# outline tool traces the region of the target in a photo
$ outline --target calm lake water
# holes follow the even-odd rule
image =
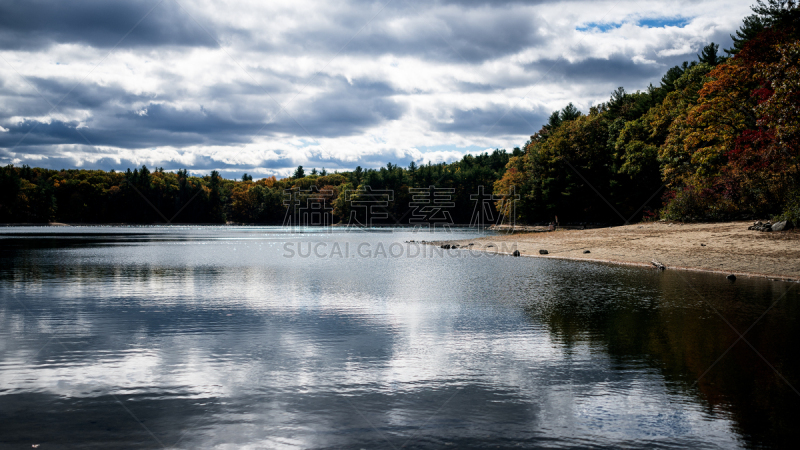
[[[430,233],[396,229],[348,233],[343,231],[294,233],[271,227],[67,227],[0,229],[0,448],[61,448],[357,448],[677,447],[716,448],[793,446],[800,435],[800,342],[798,285],[743,277],[732,283],[720,275],[651,270],[602,264],[473,254],[466,251],[436,252],[402,242],[433,238]],[[464,238],[477,234],[466,229],[434,238]]]

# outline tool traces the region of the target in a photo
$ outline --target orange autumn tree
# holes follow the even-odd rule
[[[791,164],[791,151],[776,148],[776,128],[791,115],[797,104],[796,87],[790,79],[797,74],[791,65],[793,56],[790,36],[784,32],[768,30],[749,43],[733,58],[708,73],[696,104],[690,108],[684,118],[676,119],[670,127],[670,133],[661,151],[665,179],[671,187],[673,196],[665,207],[664,215],[668,217],[723,219],[752,214],[776,214],[787,204],[790,189],[797,177],[797,163]],[[785,85],[783,95],[776,99],[773,87],[776,83]],[[791,127],[783,127],[783,134],[792,133]],[[782,46],[786,47],[783,54],[776,50]]]
[[[524,156],[515,156],[510,158],[506,166],[506,170],[502,177],[493,183],[493,191],[503,198],[495,203],[498,213],[502,216],[511,220],[512,208],[512,203],[515,199],[510,198],[510,195],[515,195],[519,193],[529,180],[529,176],[525,169],[525,163]],[[516,221],[517,217],[512,219]]]

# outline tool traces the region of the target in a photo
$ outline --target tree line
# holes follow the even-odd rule
[[[474,201],[471,197],[483,186],[490,195],[493,185],[503,174],[510,157],[523,155],[519,148],[510,153],[500,149],[477,155],[466,155],[458,162],[420,165],[413,163],[404,168],[390,163],[378,169],[363,169],[359,167],[352,171],[332,174],[314,169],[308,176],[300,165],[293,176],[279,180],[275,176],[254,181],[252,175],[244,174],[241,180],[223,179],[216,170],[205,176],[192,176],[184,169],[174,172],[158,169],[151,171],[145,166],[124,172],[80,169],[60,170],[8,166],[0,168],[0,223],[40,223],[52,221],[70,223],[285,223],[288,209],[307,205],[310,197],[323,203],[325,213],[332,216],[332,223],[353,219],[362,224],[366,221],[365,212],[352,206],[353,202],[364,201],[367,190],[382,192],[387,201],[377,204],[384,217],[377,222],[409,224],[415,217],[410,208],[415,189],[433,186],[446,190],[453,206],[449,208],[453,223],[469,223]]]

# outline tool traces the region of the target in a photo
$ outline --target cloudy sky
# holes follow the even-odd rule
[[[311,1],[103,0],[3,0],[0,11],[0,163],[55,168],[123,169],[144,165],[204,173],[217,168],[225,177],[287,175],[298,165],[338,170],[398,163],[453,161],[468,153],[521,146],[551,112],[573,101],[584,113],[591,105],[605,101],[618,85],[631,92],[657,82],[669,67],[691,58],[709,41],[730,45],[729,36],[749,13],[749,1],[607,1],[355,0],[336,2]]]

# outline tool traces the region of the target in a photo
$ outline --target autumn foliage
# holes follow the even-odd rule
[[[705,48],[699,61],[670,69],[658,87],[652,86],[645,92],[627,93],[620,87],[608,102],[591,108],[589,113],[565,121],[552,119],[526,145],[521,161],[511,161],[504,177],[496,183],[496,188],[507,189],[511,184],[521,188],[526,202],[519,218],[529,222],[548,221],[557,215],[570,221],[621,222],[639,219],[658,209],[662,218],[686,220],[725,220],[752,217],[783,217],[797,222],[800,218],[800,71],[800,43],[792,12],[778,11],[778,15],[792,20],[777,19],[747,42],[741,41],[735,55],[727,59],[716,57],[714,44]]]

